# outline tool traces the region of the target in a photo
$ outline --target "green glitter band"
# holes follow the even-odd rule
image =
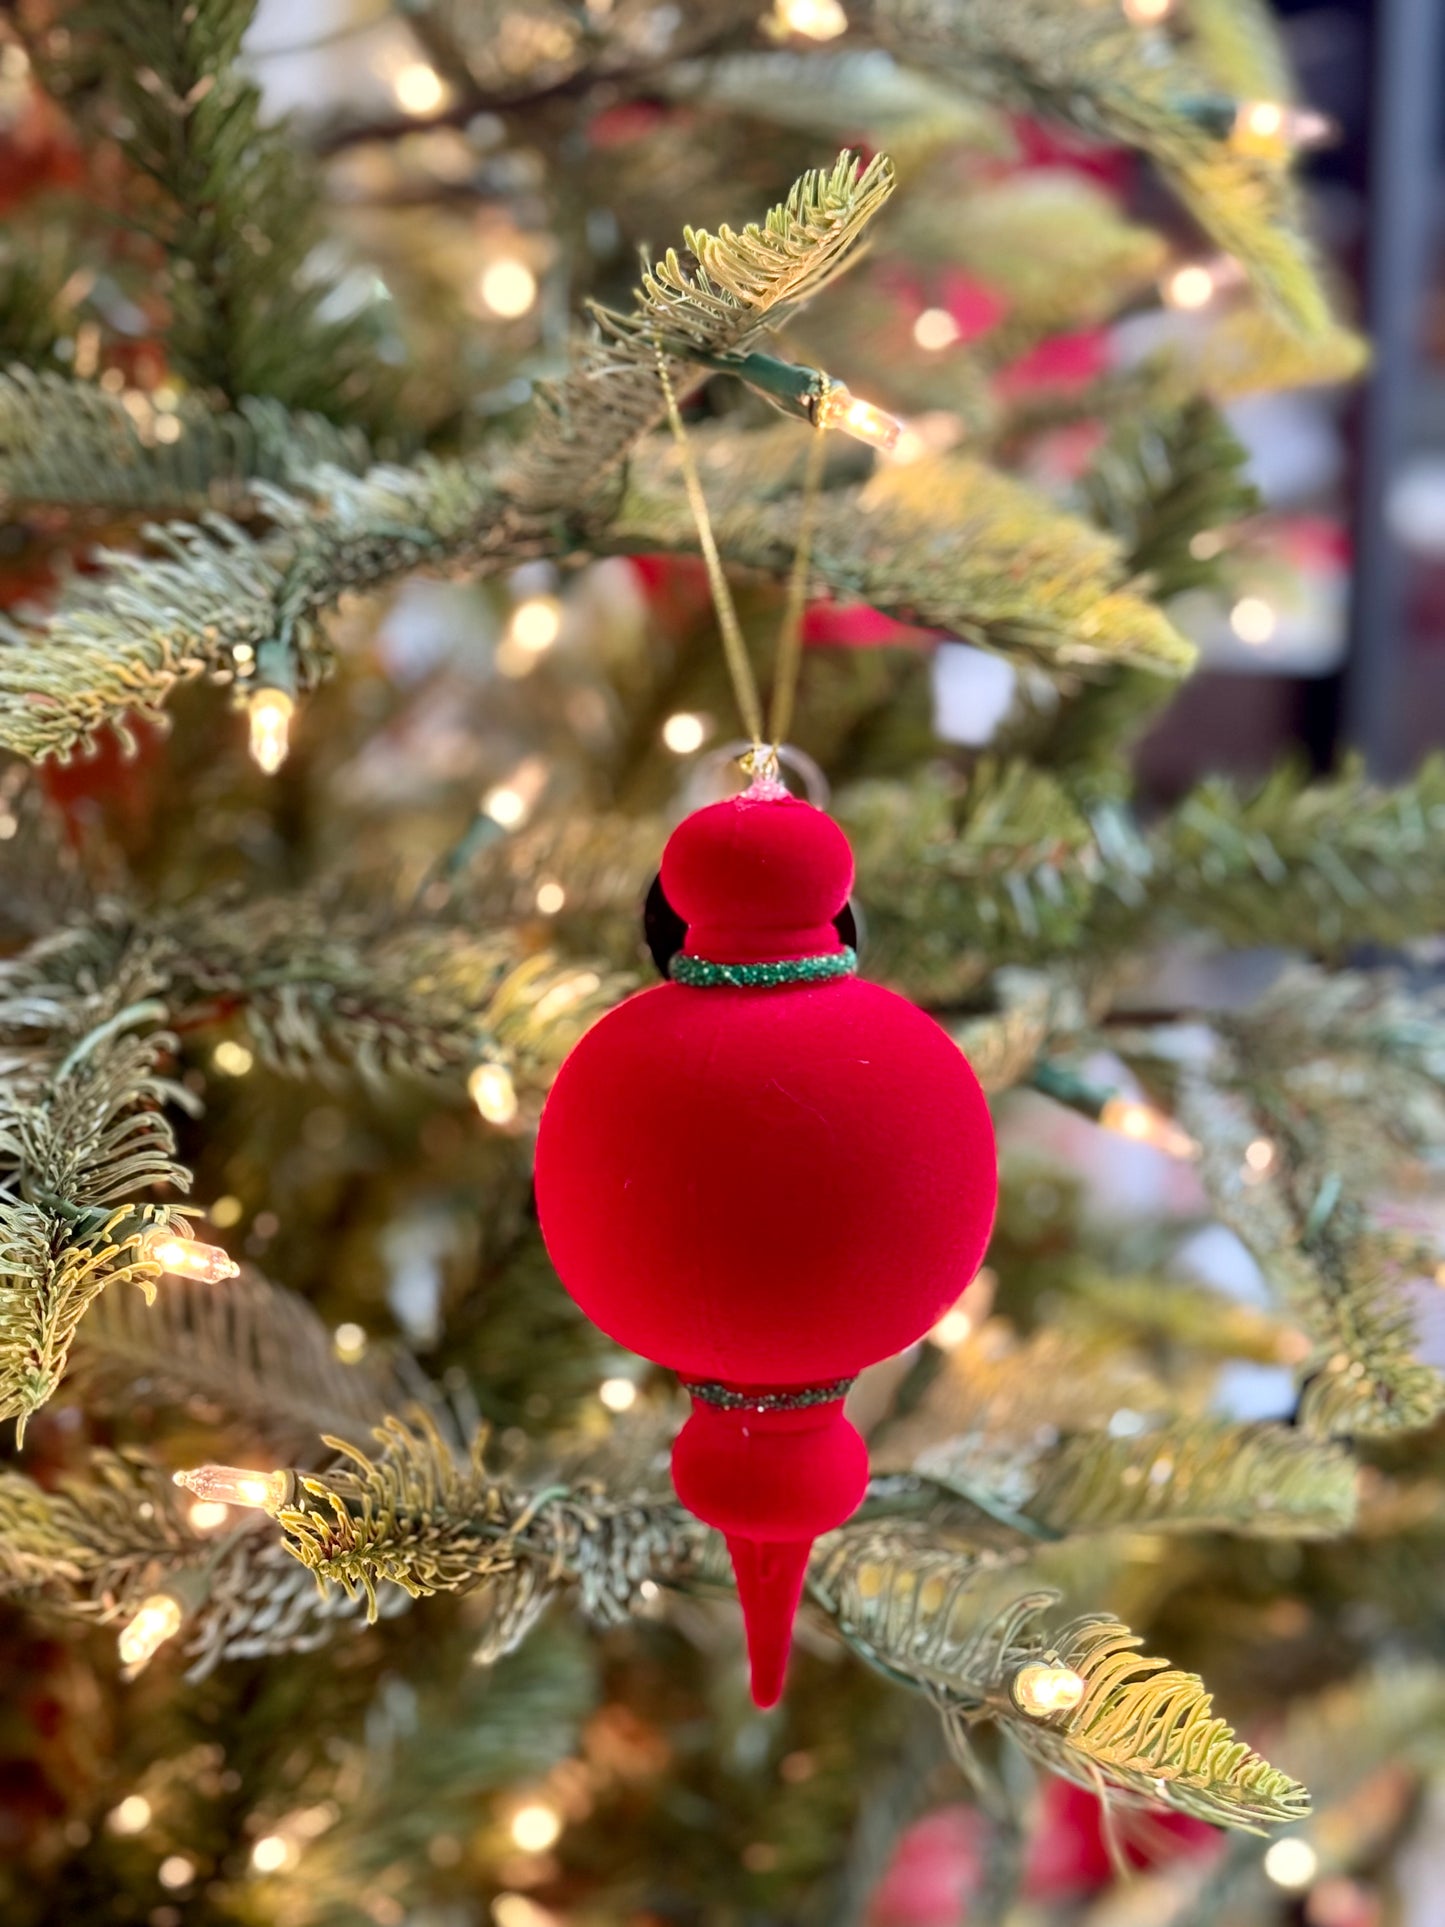
[[[850,1377],[822,1385],[792,1390],[744,1392],[717,1382],[694,1382],[683,1380],[684,1389],[696,1400],[717,1409],[731,1411],[778,1412],[804,1409],[841,1400],[855,1381]]]
[[[679,952],[673,956],[669,968],[672,980],[688,987],[769,987],[827,982],[855,974],[858,962],[856,951],[849,946],[837,951],[782,960],[745,963],[719,963]]]

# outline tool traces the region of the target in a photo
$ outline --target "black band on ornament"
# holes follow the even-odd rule
[[[806,1409],[818,1405],[836,1402],[844,1397],[855,1381],[852,1376],[826,1384],[790,1390],[744,1392],[717,1382],[682,1381],[684,1388],[694,1399],[715,1409],[731,1411],[778,1412]]]

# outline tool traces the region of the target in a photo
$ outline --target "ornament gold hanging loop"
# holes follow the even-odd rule
[[[814,414],[814,435],[805,470],[798,532],[778,645],[771,718],[765,730],[762,701],[716,541],[698,468],[679,408],[660,334],[653,334],[659,376],[690,509],[695,522],[740,718],[753,746],[742,764],[753,779],[778,779],[778,751],[791,725],[801,661],[802,627],[817,501],[820,489],[829,382],[825,374]]]

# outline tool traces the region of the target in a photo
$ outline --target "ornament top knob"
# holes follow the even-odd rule
[[[842,830],[821,811],[797,798],[741,795],[709,806],[687,817],[674,832],[662,857],[661,876],[666,898],[687,926],[686,953],[722,962],[767,961],[832,952],[843,947],[832,921],[845,906],[853,879],[853,857]]]

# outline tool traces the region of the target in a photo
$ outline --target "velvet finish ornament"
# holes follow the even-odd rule
[[[856,1373],[921,1338],[976,1274],[996,1203],[996,1156],[987,1102],[965,1059],[939,1025],[904,998],[858,979],[835,924],[851,888],[853,863],[845,836],[825,814],[766,782],[684,819],[662,858],[662,890],[687,929],[669,984],[633,995],[589,1030],[561,1067],[542,1115],[536,1158],[537,1204],[548,1250],[572,1298],[615,1341],[680,1374],[695,1406],[673,1449],[673,1477],[681,1502],[727,1537],[746,1623],[755,1700],[769,1706],[779,1698],[811,1544],[857,1509],[868,1479],[866,1446],[843,1414],[843,1396]]]

